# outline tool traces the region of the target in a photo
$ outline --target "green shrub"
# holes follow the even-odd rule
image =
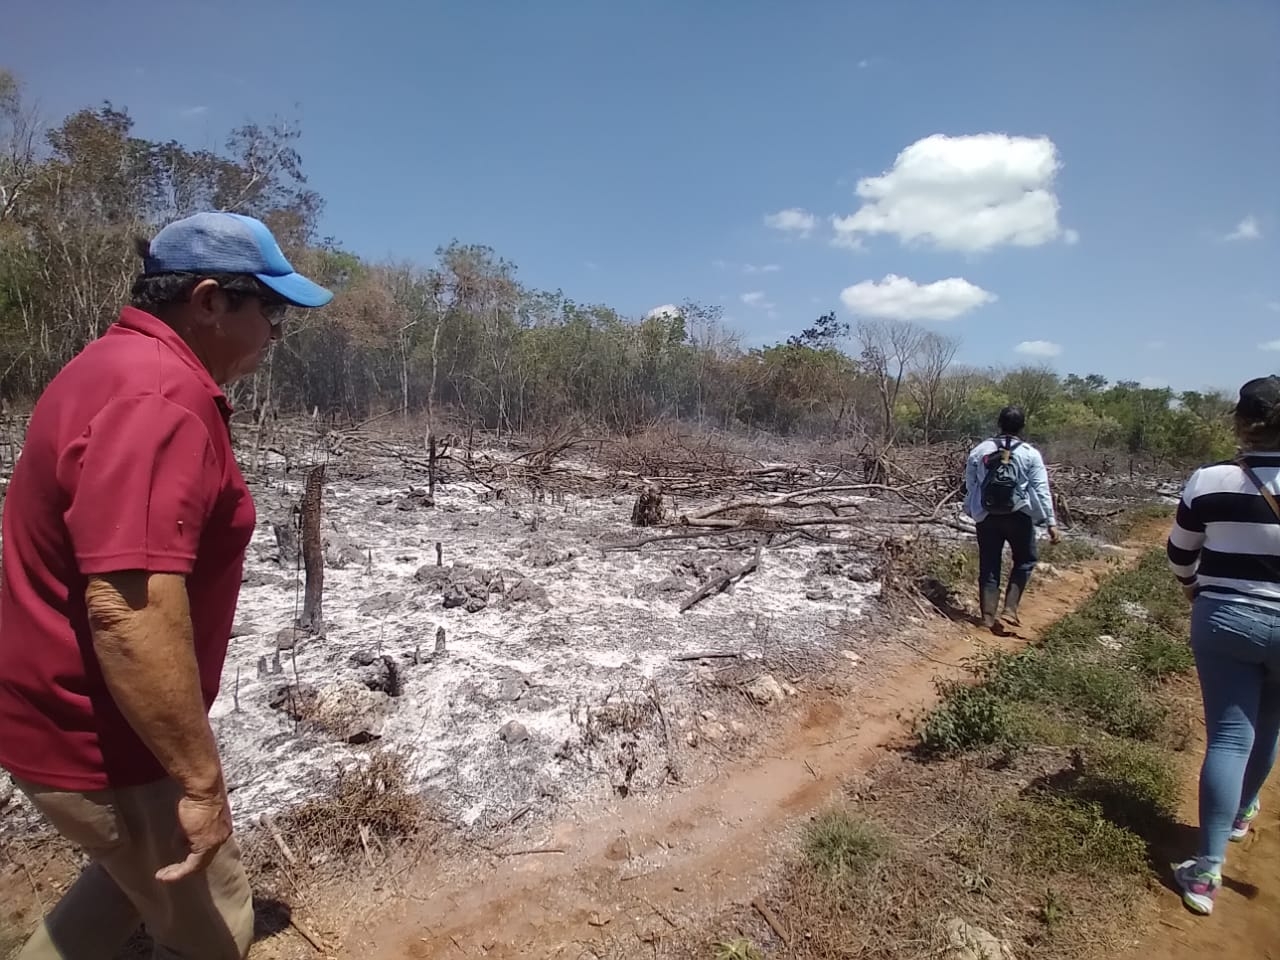
[[[980,747],[1010,741],[1012,730],[1008,705],[995,691],[985,684],[975,685],[951,681],[939,683],[938,688],[943,702],[928,715],[919,732],[920,745],[925,753],[936,755],[947,755],[960,753]]]

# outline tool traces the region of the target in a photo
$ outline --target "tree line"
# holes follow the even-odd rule
[[[294,125],[249,123],[231,131],[219,152],[137,137],[128,110],[107,103],[86,107],[49,126],[29,104],[16,76],[0,69],[0,403],[28,404],[62,365],[115,319],[139,265],[131,242],[172,219],[206,208],[256,215],[270,226],[297,268],[338,292],[330,306],[291,317],[286,334],[256,376],[233,387],[232,403],[259,419],[303,411],[353,423],[382,413],[427,414],[506,433],[568,423],[627,433],[664,419],[797,436],[905,443],[963,440],[989,433],[998,408],[1016,402],[1026,410],[1033,435],[1082,456],[1124,453],[1171,461],[1202,460],[1230,452],[1227,397],[1057,374],[1045,368],[977,369],[956,364],[958,340],[905,322],[873,321],[849,324],[826,312],[775,345],[745,348],[716,305],[687,301],[673,309],[638,318],[519,282],[516,266],[486,246],[454,242],[439,249],[433,263],[368,262],[318,232],[324,200],[307,184]]]

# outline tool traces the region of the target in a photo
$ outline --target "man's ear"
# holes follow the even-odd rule
[[[199,281],[191,292],[189,301],[192,307],[200,316],[211,317],[226,310],[227,306],[225,295],[215,280],[206,278]]]

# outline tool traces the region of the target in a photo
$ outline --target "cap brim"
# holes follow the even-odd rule
[[[322,307],[333,299],[333,293],[297,272],[285,275],[277,276],[262,274],[255,275],[260,281],[293,305],[306,308]]]

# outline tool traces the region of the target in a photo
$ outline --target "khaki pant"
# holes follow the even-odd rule
[[[248,954],[254,923],[251,891],[234,838],[223,846],[206,871],[169,885],[155,879],[156,871],[184,859],[188,851],[177,824],[176,811],[182,788],[168,779],[139,787],[86,793],[65,792],[16,780],[16,784],[62,836],[82,849],[92,860],[20,952],[16,960],[112,960],[142,922],[155,943],[154,957],[169,960],[242,960]]]

